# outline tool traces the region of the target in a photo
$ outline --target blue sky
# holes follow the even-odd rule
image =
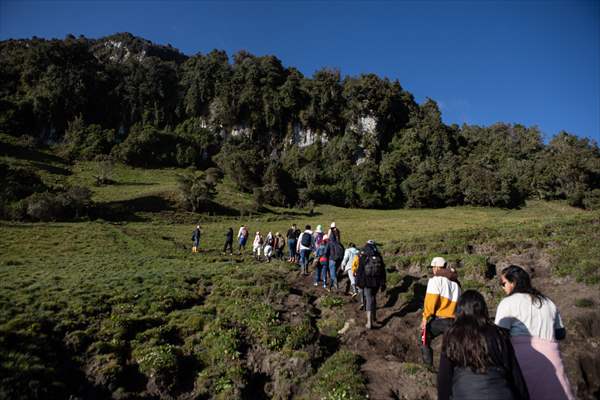
[[[69,33],[95,38],[118,32],[128,32],[161,44],[169,43],[186,54],[205,53],[215,48],[226,50],[230,56],[242,48],[256,55],[274,54],[287,66],[294,66],[308,76],[323,67],[338,67],[344,75],[371,73],[397,80],[421,102],[427,97],[437,100],[446,123],[489,125],[498,121],[539,126],[547,139],[563,130],[600,141],[600,1],[327,1],[50,1],[22,1],[0,0],[0,39],[40,37],[62,38]]]

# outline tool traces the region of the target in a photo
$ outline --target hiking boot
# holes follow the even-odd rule
[[[319,285],[318,281],[317,283],[316,281],[313,285],[314,287],[315,285],[315,287]]]

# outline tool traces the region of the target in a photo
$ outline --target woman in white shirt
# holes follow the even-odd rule
[[[554,303],[540,292],[532,287],[530,278],[527,272],[518,266],[511,265],[503,270],[500,277],[500,283],[507,297],[499,303],[496,314],[495,322],[498,326],[510,330],[511,340],[532,400],[541,399],[548,400],[557,399],[574,399],[560,354],[558,342],[566,337],[565,329],[558,311]]]

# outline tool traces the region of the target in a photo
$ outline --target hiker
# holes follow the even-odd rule
[[[439,400],[463,399],[509,400],[529,399],[528,390],[507,330],[497,327],[489,318],[487,305],[482,295],[474,290],[467,290],[462,294],[458,303],[458,311],[454,322],[444,335],[441,353],[437,387]]]
[[[192,248],[192,253],[198,253],[199,249],[197,248],[199,248],[201,233],[200,225],[197,225],[193,232],[192,237],[191,239],[193,243]]]
[[[265,239],[265,245],[269,244],[267,245],[273,246],[274,242],[274,238],[273,235],[271,231],[269,231],[266,238]]]
[[[327,253],[327,246],[328,240],[327,235],[324,235],[318,248],[317,247],[315,258],[318,260],[315,264],[315,271],[314,286],[318,286],[322,279],[323,288],[326,289],[327,288],[326,281],[326,269],[327,271],[329,261]]]
[[[224,243],[223,253],[227,253],[227,249],[229,249],[229,254],[231,255],[233,251],[232,249],[233,239],[233,229],[230,227],[225,235],[226,236],[225,245]]]
[[[560,353],[558,341],[566,338],[566,331],[557,308],[553,302],[539,291],[532,287],[529,274],[519,266],[511,265],[501,271],[500,283],[507,296],[499,304],[496,312],[495,323],[499,326],[510,330],[511,340],[532,400],[545,399],[574,399]]]
[[[317,225],[317,227],[313,235],[315,244],[315,248],[318,248],[323,240],[324,235],[322,230],[322,226],[321,225]]]
[[[352,297],[355,297],[358,293],[356,286],[355,276],[352,271],[352,262],[354,258],[359,252],[354,243],[350,243],[348,248],[345,250],[343,259],[341,265],[341,270],[348,275],[350,287],[349,289],[347,284],[345,292],[347,294],[350,288]]]
[[[256,260],[260,260],[261,256],[262,249],[264,241],[262,236],[259,231],[257,231],[253,242],[253,254]]]
[[[431,347],[431,341],[436,337],[444,333],[452,324],[455,318],[456,306],[461,290],[457,278],[457,272],[452,268],[448,267],[446,260],[441,257],[433,257],[431,264],[433,277],[429,279],[425,296],[421,326],[421,350],[423,362],[429,367],[433,367],[433,351]]]
[[[344,249],[340,242],[336,239],[332,240],[327,234],[328,239],[327,248],[327,252],[329,260],[329,264],[326,272],[329,272],[330,280],[330,289],[333,289],[334,285],[336,289],[339,289],[337,275],[338,277],[338,268],[341,264],[344,254]]]
[[[291,228],[288,230],[286,236],[288,241],[288,245],[289,255],[288,262],[293,263],[295,262],[296,258],[296,248],[297,236],[296,231],[298,230],[296,224],[292,224]]]
[[[309,258],[310,254],[314,247],[314,242],[313,233],[310,225],[306,225],[305,230],[300,236],[299,240],[297,242],[297,252],[300,256],[300,266],[301,270],[300,272],[304,275],[308,275],[308,266]]]
[[[280,232],[276,232],[275,237],[275,242],[274,246],[275,252],[275,257],[280,260],[283,259],[283,251],[285,247],[285,241],[283,237]]]
[[[240,254],[242,254],[242,251],[246,249],[245,248],[249,234],[249,231],[246,225],[242,225],[239,230],[238,234],[239,250]]]
[[[263,254],[266,259],[267,263],[270,263],[273,253],[273,246],[269,243],[273,243],[273,240],[270,241],[272,242],[266,241],[263,249]]]
[[[356,276],[356,284],[362,288],[364,292],[364,298],[367,317],[367,322],[365,326],[368,329],[372,329],[373,325],[377,323],[376,310],[376,295],[380,288],[384,292],[386,289],[386,273],[383,258],[377,249],[373,240],[369,240],[360,252],[359,257],[359,264]]]
[[[330,242],[335,241],[341,243],[341,233],[337,227],[335,222],[330,223],[330,228],[327,234]]]

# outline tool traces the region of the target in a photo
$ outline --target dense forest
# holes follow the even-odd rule
[[[109,158],[140,167],[179,166],[205,170],[216,167],[232,179],[241,191],[253,192],[267,203],[284,206],[312,203],[329,203],[350,207],[386,208],[467,205],[518,207],[528,198],[567,199],[573,205],[592,209],[600,206],[600,151],[596,143],[562,131],[545,143],[538,128],[512,123],[499,123],[486,127],[470,125],[445,125],[436,102],[430,99],[421,104],[397,82],[371,74],[343,77],[339,70],[324,68],[307,77],[293,67],[285,67],[276,56],[256,56],[242,50],[230,58],[223,50],[187,56],[170,46],[157,45],[124,32],[99,39],[69,36],[62,40],[7,40],[0,43],[0,132],[30,138],[33,146],[55,146],[62,155],[72,161]],[[20,191],[4,182],[3,202],[15,201],[43,188],[32,174],[15,170],[9,165],[1,165],[5,181],[29,182]]]

